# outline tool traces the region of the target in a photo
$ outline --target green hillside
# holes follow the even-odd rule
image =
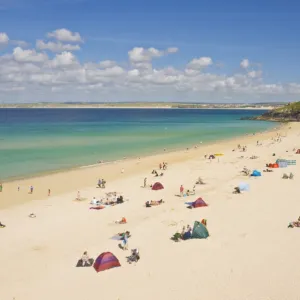
[[[300,122],[300,102],[293,102],[295,103],[290,103],[282,107],[274,109],[260,116],[255,118],[257,120],[268,120],[272,121],[291,122]]]

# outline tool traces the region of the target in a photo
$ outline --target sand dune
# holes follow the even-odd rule
[[[213,144],[190,150],[125,161],[114,164],[83,169],[15,182],[4,183],[0,199],[1,206],[0,219],[7,227],[0,230],[1,241],[0,260],[0,299],[30,300],[67,299],[80,300],[109,299],[130,300],[139,299],[240,300],[277,299],[300,300],[300,291],[298,284],[300,277],[300,270],[297,264],[300,245],[300,228],[287,229],[287,224],[300,216],[300,203],[298,198],[299,166],[290,166],[286,169],[277,169],[270,173],[263,173],[261,178],[249,178],[239,174],[244,166],[262,171],[268,162],[272,162],[278,158],[298,159],[292,148],[300,147],[299,133],[300,125],[293,124],[291,130],[285,125],[280,130]],[[110,251],[118,257],[122,267],[98,273],[92,268],[75,268],[76,263],[85,249],[95,259],[101,252]],[[192,240],[176,243],[170,240],[171,236],[183,226],[207,218],[210,237],[205,240]],[[110,191],[120,191],[128,200],[123,204],[97,211],[89,210],[91,197],[101,197]],[[133,234],[129,241],[129,249],[139,247],[142,259],[135,265],[126,263],[126,257],[130,252],[119,249],[117,240],[110,239],[113,235],[128,229]],[[150,184],[156,181],[151,172],[161,161],[168,161],[169,167],[162,178],[157,179],[166,187],[161,191],[153,191],[149,188],[141,188],[145,176]],[[188,197],[176,197],[181,184],[191,189],[199,175],[208,183],[196,187],[196,195]],[[189,210],[183,202],[194,200],[201,196],[210,206]],[[231,191],[241,182],[247,182],[250,186],[250,191],[235,195]],[[158,200],[163,198],[165,203],[157,207],[145,208],[144,203],[148,200]],[[210,162],[204,159],[204,154],[217,153],[226,154]],[[105,190],[96,188],[97,179],[104,177],[108,182]],[[244,153],[232,150],[239,143],[247,145],[249,149]],[[280,179],[284,172],[293,172],[296,177],[292,180]],[[280,143],[270,140],[278,131],[285,136]],[[125,215],[129,224],[120,225],[113,222]],[[74,202],[78,190],[87,201]],[[27,194],[29,185],[35,185],[34,195]],[[48,188],[52,189],[52,196],[47,197]],[[29,213],[34,213],[37,218],[28,218]],[[256,140],[262,141],[262,146],[256,146]],[[248,159],[252,155],[258,155],[258,159]],[[22,189],[17,191],[18,184]],[[122,167],[126,171],[121,174]]]

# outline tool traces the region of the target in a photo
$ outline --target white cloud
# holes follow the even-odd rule
[[[249,72],[248,71],[248,75],[249,77],[254,79],[255,78],[260,78],[262,75],[262,71],[258,70],[258,71],[253,70]]]
[[[80,50],[80,46],[79,45],[65,44],[64,44],[60,42],[56,42],[48,41],[50,42],[45,42],[41,40],[37,40],[36,44],[36,48],[40,50],[49,50],[53,52],[60,53],[64,51],[75,51]]]
[[[51,62],[51,66],[55,68],[58,67],[67,67],[79,64],[74,54],[70,52],[65,51],[60,54],[57,54]]]
[[[99,62],[99,67],[102,68],[109,68],[117,65],[118,64],[114,61],[108,60],[103,61]]]
[[[176,53],[180,50],[176,47],[171,47],[167,49],[166,52],[169,53]]]
[[[20,47],[16,47],[13,51],[13,55],[14,59],[18,62],[26,62],[39,63],[47,61],[48,57],[46,54],[42,53],[38,53],[34,50],[24,50]]]
[[[247,69],[250,65],[250,63],[248,59],[243,59],[240,64],[240,67],[244,69]]]
[[[0,45],[3,45],[8,43],[9,42],[9,38],[7,34],[3,32],[0,32]]]
[[[82,42],[83,40],[78,32],[71,32],[70,30],[63,28],[62,29],[58,29],[54,31],[47,34],[47,35],[49,38],[53,38],[59,41],[64,42]]]
[[[283,98],[288,99],[300,97],[300,83],[296,82],[284,84],[273,82],[265,84],[261,67],[257,66],[246,59],[239,65],[244,69],[232,74],[221,74],[208,71],[207,67],[214,64],[212,57],[201,57],[192,59],[185,67],[162,66],[158,67],[152,65],[152,59],[161,58],[162,62],[164,56],[178,52],[178,48],[157,49],[152,47],[148,48],[135,47],[128,52],[129,63],[123,62],[121,64],[113,60],[95,61],[89,61],[82,63],[72,52],[80,46],[74,43],[74,36],[69,43],[58,40],[46,41],[37,41],[37,49],[42,50],[49,50],[55,53],[49,55],[35,49],[25,49],[21,47],[17,47],[9,54],[10,49],[0,57],[0,91],[5,92],[4,99],[13,99],[13,94],[21,90],[25,99],[39,101],[39,97],[33,96],[43,94],[43,100],[53,101],[51,93],[55,92],[55,99],[81,101],[86,92],[88,101],[112,100],[137,100],[152,99],[161,100],[170,99],[178,101],[199,100],[211,101],[210,99],[220,100],[229,98],[233,101],[239,101],[243,99],[258,99],[262,100]],[[10,39],[8,43],[13,43]]]
[[[199,69],[198,70],[209,66],[213,64],[213,62],[211,58],[209,57],[201,57],[197,59],[196,58],[189,62],[187,66],[190,69],[195,70]]]
[[[134,63],[138,63],[149,62],[155,57],[159,57],[164,55],[164,52],[154,48],[150,48],[146,49],[140,47],[136,47],[134,48],[128,52],[130,62]]]

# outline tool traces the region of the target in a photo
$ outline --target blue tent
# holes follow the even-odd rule
[[[254,170],[251,175],[251,176],[256,177],[257,177],[261,176],[261,172],[260,172],[256,170]]]

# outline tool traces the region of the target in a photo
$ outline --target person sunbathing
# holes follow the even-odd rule
[[[200,176],[196,182],[196,184],[203,184],[201,185],[205,184],[201,178]]]
[[[235,187],[233,193],[236,194],[240,194],[241,192],[240,188],[239,187]]]
[[[288,226],[288,228],[300,227],[300,217],[299,215],[298,221],[290,222]]]
[[[161,200],[156,201],[152,200],[150,202],[151,207],[152,206],[156,206],[161,204],[165,202],[161,199]]]
[[[131,252],[132,253],[131,256],[127,257],[127,261],[130,265],[133,262],[138,262],[138,261],[140,258],[139,250],[137,249],[132,249]]]
[[[127,222],[126,218],[124,217],[121,218],[123,219],[115,221],[116,224],[126,224]]]

